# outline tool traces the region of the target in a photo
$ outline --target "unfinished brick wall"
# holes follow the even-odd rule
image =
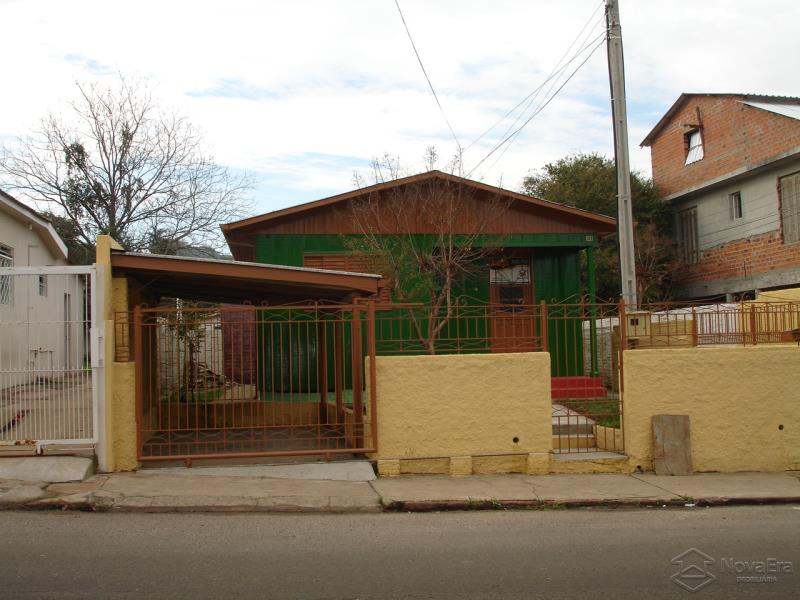
[[[749,168],[781,154],[800,145],[800,121],[743,104],[743,97],[693,96],[688,99],[651,142],[651,157],[654,183],[662,195],[667,196],[743,168]],[[684,134],[692,128],[683,126],[698,124],[697,111],[699,107],[705,158],[685,166],[686,151]]]
[[[737,240],[704,250],[698,263],[684,267],[679,273],[676,279],[678,283],[683,285],[712,280],[747,277],[756,274],[800,265],[800,243],[784,245],[780,229],[768,233]]]

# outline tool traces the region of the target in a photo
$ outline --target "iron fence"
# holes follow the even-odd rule
[[[800,340],[800,303],[658,304],[631,309],[621,304],[575,303],[541,303],[529,305],[474,304],[434,307],[417,304],[356,303],[351,305],[315,304],[275,307],[225,305],[200,307],[178,302],[174,305],[115,315],[116,360],[137,360],[137,412],[141,460],[184,459],[224,454],[229,456],[354,453],[374,451],[377,442],[375,355],[549,351],[551,358],[552,432],[554,452],[620,451],[624,450],[622,388],[623,350],[739,344],[785,343]]]
[[[26,447],[38,452],[66,447],[92,447],[96,440],[97,388],[92,363],[92,331],[94,270],[90,267],[19,267],[0,269],[0,445],[6,451],[17,452]]]
[[[133,332],[133,354],[136,364],[137,425],[139,460],[190,459],[223,455],[231,457],[356,453],[373,452],[377,436],[375,424],[375,379],[365,377],[363,357],[374,357],[374,317],[371,307],[354,305],[283,307],[230,306],[198,307],[178,302],[175,307],[137,308],[132,314],[132,328],[121,317],[117,320],[119,331]],[[125,354],[125,343],[118,344],[118,354]]]

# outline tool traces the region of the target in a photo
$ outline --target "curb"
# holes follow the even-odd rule
[[[612,509],[633,508],[683,508],[729,506],[800,504],[800,497],[789,497],[755,497],[741,498],[713,497],[691,500],[685,498],[660,500],[654,499],[574,499],[561,501],[549,500],[499,500],[453,501],[449,500],[435,501],[392,501],[384,504],[385,512],[435,512],[458,511],[509,510],[550,510],[588,508],[607,508]]]
[[[589,508],[624,509],[649,508],[703,508],[708,507],[800,504],[800,496],[770,497],[722,497],[663,499],[642,499],[630,498],[620,499],[520,500],[417,500],[410,501],[395,500],[372,503],[353,503],[331,504],[318,501],[293,503],[273,500],[262,502],[252,498],[230,498],[225,502],[193,503],[169,497],[94,498],[81,495],[83,497],[55,496],[47,497],[28,502],[1,504],[0,511],[24,510],[29,511],[55,510],[106,513],[215,513],[336,514],[365,514],[411,512],[436,512],[510,510],[559,510]]]

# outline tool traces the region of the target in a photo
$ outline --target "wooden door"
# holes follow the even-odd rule
[[[539,350],[535,331],[534,284],[530,254],[515,253],[500,257],[490,267],[490,343],[491,352],[523,352]]]

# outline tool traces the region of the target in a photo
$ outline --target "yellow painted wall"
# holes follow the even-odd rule
[[[110,438],[112,442],[113,452],[112,471],[130,471],[138,468],[135,396],[135,364],[131,362],[115,362],[114,366],[113,393],[111,397],[113,419]]]
[[[773,471],[800,469],[800,348],[795,345],[760,345],[744,347],[738,346],[624,351],[624,383],[623,416],[626,451],[632,467],[640,466],[646,470],[652,470],[651,417],[656,414],[689,415],[694,470],[729,472],[754,470]]]
[[[548,353],[516,353],[510,354],[411,356],[382,356],[376,358],[378,453],[379,466],[403,459],[403,473],[416,463],[406,459],[473,457],[484,455],[542,454],[541,465],[547,465],[552,444],[550,382],[550,359]],[[479,471],[485,471],[487,460],[477,460]],[[468,469],[468,462],[462,460],[458,470]],[[527,461],[512,461],[508,464],[527,464]]]
[[[800,302],[800,287],[795,288],[790,288],[779,290],[759,292],[757,296],[757,302]]]

